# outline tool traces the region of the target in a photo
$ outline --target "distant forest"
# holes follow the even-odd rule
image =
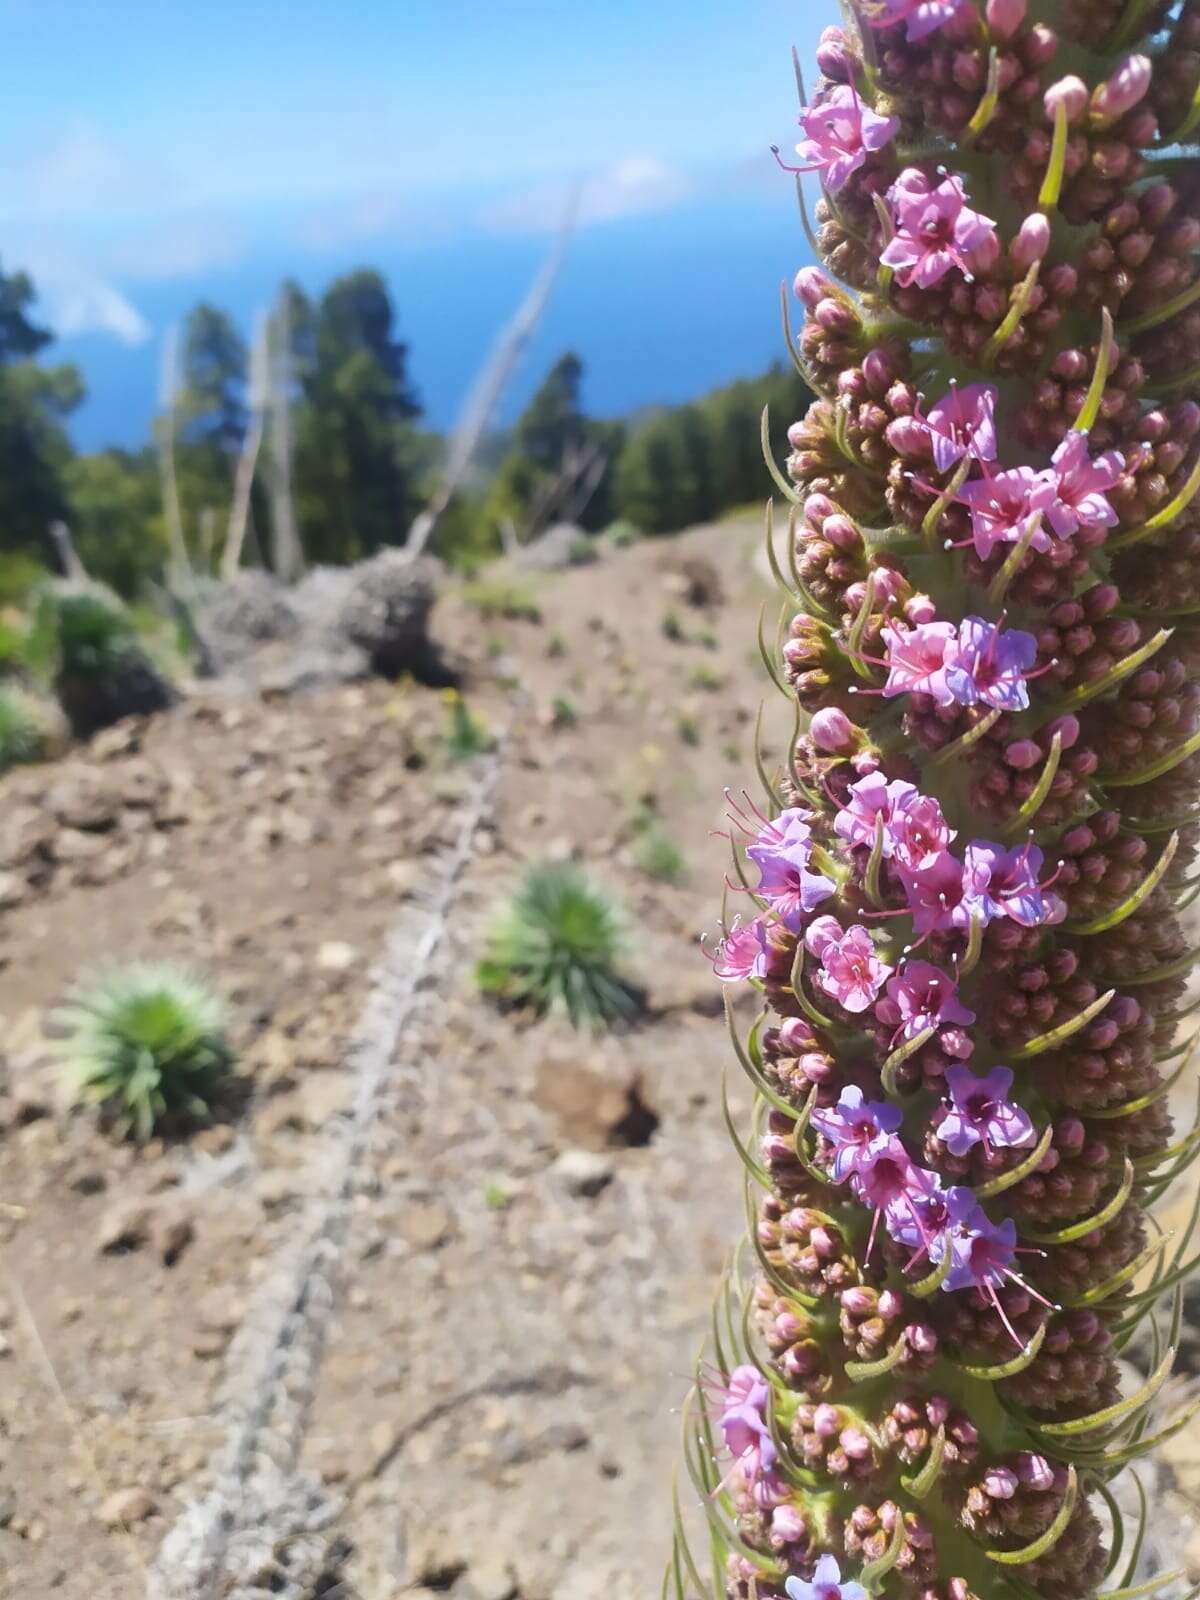
[[[405,541],[417,515],[443,492],[449,440],[425,427],[387,283],[378,271],[364,268],[336,278],[316,300],[287,282],[249,344],[223,309],[203,302],[188,315],[166,369],[156,433],[142,449],[76,453],[66,423],[85,393],[77,368],[45,360],[53,336],[34,320],[35,285],[25,272],[0,273],[0,604],[18,602],[62,556],[54,525],[64,523],[87,573],[132,599],[165,569],[174,539],[183,543],[194,569],[218,571],[227,539],[236,540],[244,564],[281,567],[285,515],[308,563],[342,564]],[[770,405],[777,445],[808,403],[808,391],[790,367],[726,385],[687,405],[652,409],[621,421],[593,419],[585,413],[583,363],[570,351],[557,359],[512,429],[486,437],[469,473],[440,511],[430,547],[450,564],[468,570],[563,519],[594,533],[620,520],[649,535],[667,533],[764,496],[768,485],[758,441],[762,407]]]

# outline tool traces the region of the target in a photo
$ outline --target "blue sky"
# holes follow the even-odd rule
[[[771,141],[786,142],[794,113],[788,52],[794,42],[807,58],[834,0],[578,0],[573,7],[547,0],[290,0],[210,0],[199,6],[180,0],[0,0],[0,23],[8,68],[0,116],[0,255],[35,272],[49,322],[93,356],[107,340],[132,352],[156,345],[179,294],[225,283],[240,302],[258,279],[288,271],[317,280],[352,260],[427,259],[448,251],[485,278],[493,251],[524,239],[536,259],[573,178],[585,179],[580,238],[641,219],[648,239],[699,204],[781,194],[764,151]]]

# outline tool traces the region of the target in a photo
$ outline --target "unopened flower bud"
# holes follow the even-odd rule
[[[1047,116],[1054,122],[1060,105],[1065,106],[1068,123],[1074,123],[1082,116],[1089,103],[1088,86],[1077,75],[1068,75],[1050,86],[1042,99]]]
[[[807,306],[813,309],[825,298],[831,294],[833,287],[828,277],[815,266],[807,266],[798,270],[793,283],[794,294]]]
[[[1035,262],[1043,259],[1049,247],[1051,236],[1051,227],[1048,217],[1036,211],[1025,218],[1010,247],[1010,258],[1019,271],[1026,272]]]
[[[821,73],[833,82],[850,82],[855,66],[855,59],[844,32],[840,27],[830,26],[823,30],[816,48],[816,60]]]
[[[809,731],[814,745],[818,749],[829,753],[846,754],[856,747],[860,737],[859,731],[842,710],[830,706],[817,711],[811,721]]]
[[[1153,65],[1149,55],[1134,53],[1127,57],[1107,80],[1097,88],[1091,98],[1090,119],[1095,126],[1104,127],[1118,120],[1142,101],[1149,89],[1153,72]]]
[[[1003,44],[1012,39],[1024,22],[1027,14],[1027,0],[987,0],[985,15],[988,29],[993,42]]]

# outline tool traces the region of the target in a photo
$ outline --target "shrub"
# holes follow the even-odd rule
[[[112,971],[71,991],[58,1016],[68,1033],[61,1046],[65,1064],[82,1100],[100,1104],[118,1131],[143,1141],[158,1129],[207,1120],[235,1059],[225,1034],[225,1014],[222,1004],[198,978],[168,964],[135,964]]]
[[[14,766],[37,761],[45,755],[49,739],[49,730],[44,710],[32,696],[13,684],[0,684],[0,774]]]
[[[690,747],[698,747],[701,742],[701,727],[699,722],[694,716],[684,713],[678,716],[676,722],[676,729],[678,736],[682,742]]]
[[[685,858],[671,836],[656,822],[651,822],[642,830],[635,847],[635,859],[638,867],[647,877],[677,887],[686,880],[687,870]]]
[[[171,691],[142,646],[129,614],[114,598],[99,590],[54,588],[44,591],[38,603],[27,649],[32,668],[51,682],[76,737],[86,737],[126,716],[164,710],[172,701]]]
[[[614,548],[620,549],[627,548],[640,541],[644,536],[640,528],[628,519],[616,519],[605,531],[604,538]]]
[[[530,1006],[540,1014],[563,1011],[575,1026],[595,1026],[634,1014],[640,1008],[637,995],[615,970],[624,944],[619,913],[610,899],[571,864],[550,864],[531,867],[510,903],[495,917],[486,939],[484,956],[475,969],[479,988],[504,1003]]]
[[[492,575],[479,577],[464,585],[463,597],[485,620],[504,619],[537,623],[542,619],[535,589],[529,584],[510,577]]]
[[[446,750],[451,759],[457,761],[467,761],[489,749],[491,745],[491,739],[485,728],[472,714],[464,698],[458,691],[451,690],[446,693],[448,708],[448,725],[445,737]]]

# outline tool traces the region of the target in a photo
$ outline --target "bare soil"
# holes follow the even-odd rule
[[[720,910],[722,785],[744,778],[763,675],[752,642],[762,590],[752,562],[753,525],[728,523],[537,580],[542,622],[485,619],[453,594],[440,603],[434,630],[468,660],[467,700],[498,738],[498,776],[414,1025],[397,1046],[397,1093],[374,1130],[346,1236],[332,1333],[306,1399],[298,1465],[327,1495],[325,1576],[304,1589],[378,1599],[431,1588],[481,1600],[580,1600],[655,1586],[668,1543],[678,1408],[705,1325],[715,1274],[739,1230],[738,1179],[719,1108],[728,1046],[697,937]],[[274,701],[196,693],[172,714],[109,731],[59,764],[10,775],[0,786],[0,1240],[0,1593],[96,1600],[141,1594],[163,1536],[208,1489],[229,1427],[230,1365],[252,1340],[243,1324],[302,1227],[331,1126],[347,1112],[355,1082],[347,1051],[388,929],[411,927],[414,950],[426,925],[428,898],[480,769],[447,756],[448,709],[436,690],[378,682]],[[76,978],[113,959],[177,959],[206,975],[231,1003],[241,1091],[214,1125],[172,1142],[123,1144],[65,1094],[45,1036],[50,1012]],[[628,974],[648,995],[644,1020],[598,1037],[491,1007],[472,984],[485,920],[527,861],[575,856],[623,902],[629,930]],[[673,886],[646,875],[639,825],[651,813],[683,853],[685,880]],[[281,1547],[262,1592],[289,1588],[289,1553]]]

